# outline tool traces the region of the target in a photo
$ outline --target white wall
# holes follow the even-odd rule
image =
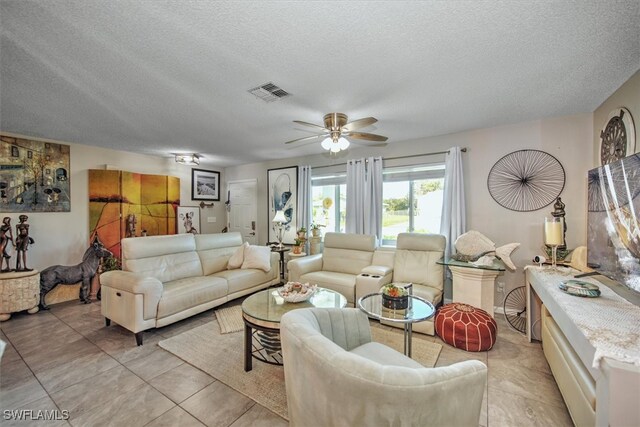
[[[507,272],[497,280],[505,282],[507,290],[524,284],[523,266],[529,264],[534,255],[541,253],[542,241],[543,218],[553,210],[552,205],[530,213],[510,211],[497,204],[491,197],[487,188],[488,173],[495,162],[507,153],[522,149],[536,149],[548,152],[557,158],[566,170],[566,185],[561,195],[566,206],[568,231],[567,242],[570,248],[586,244],[586,172],[592,165],[593,140],[592,133],[592,113],[561,117],[417,140],[403,143],[390,143],[386,148],[370,149],[349,149],[343,157],[331,158],[324,154],[230,167],[225,170],[226,180],[257,178],[260,193],[258,197],[259,242],[266,243],[269,220],[267,213],[267,169],[308,164],[315,166],[345,162],[349,158],[359,158],[372,155],[393,157],[446,150],[455,145],[468,148],[467,153],[463,155],[465,168],[465,187],[467,200],[468,228],[477,230],[485,234],[499,245],[512,242],[521,242],[521,246],[512,256],[518,268],[516,272]],[[441,160],[445,156],[418,157],[385,162],[385,166],[423,163]],[[503,297],[496,293],[496,305]],[[336,169],[346,169],[342,166]]]
[[[71,194],[71,211],[67,213],[29,213],[30,235],[36,242],[28,251],[28,267],[41,270],[53,264],[70,265],[79,263],[88,245],[89,231],[88,169],[104,169],[106,164],[115,169],[141,173],[175,176],[180,178],[181,188],[180,195],[181,205],[194,206],[200,202],[191,201],[191,167],[175,163],[172,157],[163,158],[58,141],[48,140],[3,132],[3,135],[67,144],[71,146],[70,158],[71,164],[70,184]],[[215,202],[215,207],[201,209],[201,228],[203,233],[219,232],[224,226],[224,196],[220,202]],[[0,216],[10,216],[15,227],[19,213],[0,212]],[[224,182],[224,175],[221,169],[202,164],[198,168],[217,170],[221,170],[221,181]],[[206,222],[206,216],[217,216],[217,222],[211,225]]]

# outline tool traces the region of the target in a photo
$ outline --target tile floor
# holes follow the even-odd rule
[[[9,344],[1,361],[0,380],[0,416],[8,409],[69,410],[70,420],[53,422],[33,421],[33,425],[114,426],[274,426],[287,425],[286,421],[253,401],[159,347],[157,342],[209,321],[215,316],[212,310],[166,327],[144,333],[144,346],[136,347],[133,334],[116,325],[105,327],[99,302],[84,306],[74,301],[53,306],[50,311],[29,315],[25,313],[14,315],[11,320],[0,324],[0,338]],[[441,343],[443,347],[437,365],[445,365],[472,358],[483,361],[488,367],[488,381],[479,426],[571,426],[572,422],[538,343],[528,344],[525,337],[509,329],[505,321],[498,315],[498,342],[490,352],[468,353],[443,344],[439,338],[415,334],[413,339],[424,339]],[[2,426],[26,426],[28,422],[3,421]]]

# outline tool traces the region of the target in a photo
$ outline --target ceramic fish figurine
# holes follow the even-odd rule
[[[520,246],[520,243],[511,243],[497,248],[494,242],[478,231],[472,230],[459,236],[455,242],[456,253],[451,257],[460,261],[475,261],[488,254],[495,254],[496,257],[502,260],[509,269],[515,270],[516,267],[510,258],[511,253]]]

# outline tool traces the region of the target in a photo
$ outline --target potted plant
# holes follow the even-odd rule
[[[408,308],[408,292],[403,286],[397,285],[393,283],[388,284],[383,286],[380,290],[382,297],[382,306],[391,309],[397,309],[399,310]]]
[[[112,255],[107,258],[102,258],[99,265],[97,274],[94,277],[91,284],[91,291],[90,293],[91,297],[94,297],[99,300],[101,299],[101,292],[100,275],[108,271],[117,270],[122,270],[120,259]]]
[[[298,239],[302,239],[306,240],[307,230],[305,227],[302,227],[297,231]]]
[[[320,235],[320,227],[324,227],[326,225],[323,225],[314,223],[310,225],[313,237],[319,237]]]
[[[302,248],[304,244],[305,240],[303,239],[296,238],[294,241],[294,245],[292,248],[292,252],[295,254],[299,254],[302,252]]]

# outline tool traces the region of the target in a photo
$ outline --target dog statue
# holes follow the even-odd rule
[[[86,304],[91,303],[89,296],[89,292],[91,281],[97,272],[101,258],[112,256],[112,252],[105,248],[101,241],[96,236],[90,246],[85,252],[81,263],[73,266],[67,266],[57,265],[46,268],[40,274],[40,306],[44,311],[49,309],[45,302],[45,296],[59,284],[74,284],[82,281],[79,297],[82,302]]]

